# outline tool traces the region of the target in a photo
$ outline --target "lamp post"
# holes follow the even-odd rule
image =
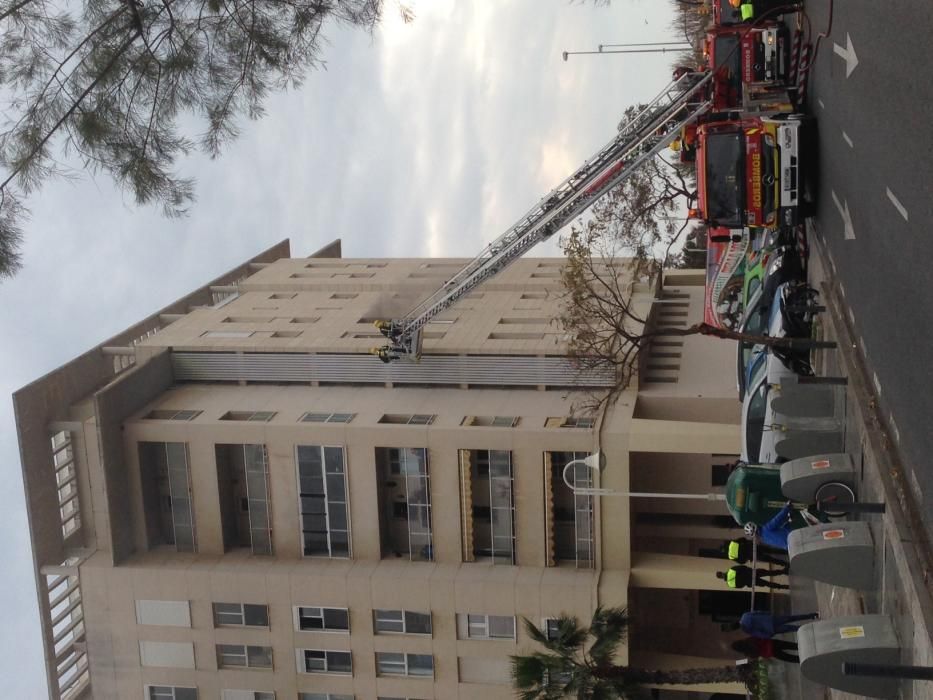
[[[665,42],[629,43],[625,44],[602,44],[598,45],[598,52],[604,52],[604,48],[624,48],[650,46],[664,46],[672,48],[677,48],[681,49],[692,48],[690,43],[683,41],[667,41]]]
[[[632,54],[655,53],[665,53],[671,51],[679,51],[687,47],[671,47],[669,48],[639,49],[627,50],[629,49],[605,51],[601,50],[595,51],[564,51],[562,54],[564,62],[568,60],[569,56],[574,55],[596,55],[619,54]]]
[[[656,498],[665,498],[720,501],[726,501],[725,494],[710,493],[706,494],[664,493],[642,492],[626,492],[609,489],[588,487],[576,487],[568,481],[568,469],[579,464],[598,472],[599,468],[600,453],[598,452],[583,459],[574,459],[567,463],[562,472],[563,481],[574,495]]]

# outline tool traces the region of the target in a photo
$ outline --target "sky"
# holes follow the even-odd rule
[[[270,97],[265,119],[242,124],[242,137],[216,162],[197,155],[182,164],[183,171],[197,178],[198,200],[186,218],[167,220],[154,209],[139,209],[104,177],[52,183],[27,202],[33,213],[25,231],[23,270],[13,280],[0,282],[0,327],[5,330],[0,352],[0,446],[0,482],[7,506],[0,511],[5,610],[0,667],[5,697],[42,698],[46,693],[19,459],[10,396],[14,391],[282,239],[290,238],[293,257],[306,256],[337,237],[342,239],[344,257],[474,256],[610,139],[626,106],[653,98],[670,81],[670,54],[560,57],[563,51],[594,50],[600,44],[672,40],[672,4],[658,0],[614,0],[609,7],[563,0],[406,0],[416,13],[415,21],[404,25],[388,2],[386,18],[373,35],[331,26],[325,51],[326,70],[311,73],[301,89]],[[549,241],[531,254],[556,254],[557,247]]]

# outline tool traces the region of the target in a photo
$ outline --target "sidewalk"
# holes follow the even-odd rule
[[[923,537],[914,537],[909,507],[902,507],[903,497],[897,490],[898,459],[894,445],[875,412],[875,401],[858,346],[850,339],[845,303],[833,281],[832,265],[820,243],[818,231],[808,223],[807,235],[810,246],[809,279],[812,286],[821,292],[821,302],[828,310],[818,317],[817,335],[821,339],[837,341],[838,349],[815,351],[814,368],[819,376],[848,376],[849,382],[846,391],[846,449],[860,468],[858,492],[861,501],[887,503],[885,514],[863,514],[858,517],[869,522],[875,545],[874,570],[875,585],[868,591],[858,591],[793,577],[789,606],[795,613],[818,609],[824,619],[845,615],[877,613],[892,615],[902,648],[901,664],[933,667],[933,645],[930,634],[933,629],[933,594],[922,572],[929,571],[929,552]],[[844,700],[863,697],[820,687],[802,678],[798,668],[780,669],[785,685],[780,696],[790,698]],[[900,681],[900,700],[933,700],[933,682]]]

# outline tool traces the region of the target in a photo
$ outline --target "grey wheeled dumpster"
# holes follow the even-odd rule
[[[853,489],[856,483],[856,473],[852,457],[844,452],[833,454],[820,454],[791,460],[780,465],[781,487],[783,494],[790,500],[805,503],[814,503],[821,486],[833,482],[843,484]]]
[[[847,521],[849,522],[822,524],[792,531],[788,538],[789,558],[791,569],[795,575],[849,588],[870,589],[874,584],[874,554],[873,541],[868,523],[863,521]]]
[[[809,680],[835,689],[871,697],[886,698],[897,697],[897,679],[844,675],[842,669],[843,662],[882,664],[897,664],[900,659],[900,649],[893,624],[888,615],[859,615],[820,620],[802,625],[797,632],[801,673]]]

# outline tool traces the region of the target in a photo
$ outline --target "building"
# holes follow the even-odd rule
[[[708,492],[739,450],[732,345],[697,337],[659,339],[645,359],[639,380],[602,414],[575,412],[583,390],[598,390],[608,381],[597,373],[582,378],[564,358],[561,331],[551,322],[559,305],[560,259],[521,259],[427,326],[422,362],[383,364],[368,351],[383,341],[371,321],[397,315],[463,265],[463,260],[342,259],[338,241],[308,258],[290,258],[286,240],[14,394],[51,697],[259,700],[510,698],[508,655],[531,648],[521,618],[542,624],[564,612],[588,619],[596,605],[632,605],[637,621],[625,662],[657,666],[721,665],[723,652],[709,649],[710,631],[719,627],[701,608],[722,591],[713,573],[722,563],[694,555],[728,531],[721,504],[576,495],[563,480],[564,465],[600,450],[608,463],[600,475],[578,464],[568,471],[577,484],[624,491]],[[654,303],[645,284],[632,285],[642,312],[659,314],[665,325],[683,325],[703,312],[702,272],[670,272],[662,303]],[[648,614],[666,605],[663,619]]]

